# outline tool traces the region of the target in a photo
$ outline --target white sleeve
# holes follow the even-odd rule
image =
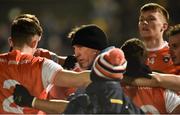
[[[61,66],[53,61],[48,59],[45,59],[43,63],[42,70],[42,79],[44,87],[45,88],[51,83],[54,78],[56,73],[58,72],[56,71],[61,71],[63,69],[62,66]]]
[[[180,97],[174,92],[170,90],[166,89],[165,92],[165,103],[167,112],[170,113],[179,105],[180,105]]]

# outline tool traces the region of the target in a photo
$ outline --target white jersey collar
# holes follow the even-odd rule
[[[163,48],[168,46],[168,42],[166,41],[164,41],[162,45],[160,47],[154,48],[146,48],[147,51],[155,51],[163,49]]]

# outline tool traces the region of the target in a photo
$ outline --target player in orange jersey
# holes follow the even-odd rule
[[[63,68],[70,70],[74,68],[76,61],[75,57],[73,56],[59,56],[56,54],[46,49],[40,48],[36,48],[36,50],[34,54],[34,56],[39,57],[37,56],[48,58],[46,59],[50,59],[59,64],[63,66]],[[47,94],[47,91],[45,91],[42,93],[42,97],[50,99],[52,98],[65,99],[71,94],[75,92],[75,88],[61,87],[59,87],[58,90],[59,94],[57,95],[51,95],[53,91],[52,89],[47,89],[49,90]],[[21,18],[27,18],[31,19],[39,25],[40,25],[40,22],[36,16],[31,14],[20,14],[22,15],[18,15],[14,20],[15,21]],[[12,47],[9,49],[12,50]],[[44,94],[45,92],[45,96]]]
[[[144,42],[147,48],[148,54],[147,62],[146,62],[151,68],[153,70],[166,73],[170,73],[170,71],[174,68],[173,65],[171,58],[170,59],[169,48],[168,43],[163,39],[163,35],[166,30],[167,30],[168,26],[169,15],[167,10],[163,7],[158,4],[154,3],[150,3],[143,5],[140,10],[139,23],[139,31],[141,38]]]
[[[0,93],[0,113],[36,113],[35,111],[28,108],[21,107],[14,104],[12,93],[13,93],[13,89],[16,84],[22,84],[26,86],[31,93],[31,94],[35,95],[39,97],[41,92],[49,85],[47,84],[53,84],[64,87],[78,87],[87,85],[90,81],[89,77],[89,73],[90,72],[86,71],[80,73],[72,72],[73,71],[64,70],[61,66],[54,62],[45,58],[35,57],[33,55],[36,50],[37,45],[41,38],[42,33],[42,29],[40,25],[39,25],[31,19],[27,18],[23,18],[16,20],[12,23],[11,30],[10,46],[12,46],[12,51],[8,53],[2,54],[0,56],[0,77],[1,75],[0,84]]]
[[[126,94],[132,99],[135,104],[136,105],[141,108],[144,112],[149,113],[155,114],[176,113],[180,113],[180,97],[175,93],[174,92],[167,89],[159,88],[144,87],[138,86],[136,86],[124,84],[122,86]],[[141,41],[137,39],[131,39],[127,41],[122,45],[122,49],[125,55],[125,57],[128,63],[127,66],[125,76],[126,79],[131,78],[135,79],[139,77],[142,78],[147,78],[151,79],[151,77],[149,74],[153,73],[152,72],[150,68],[144,64],[145,62],[146,53],[145,46],[142,41]]]
[[[169,44],[170,48],[170,52],[172,60],[174,63],[174,67],[170,74],[165,74],[155,73],[155,72],[151,75],[155,78],[150,80],[148,79],[138,78],[131,82],[135,85],[147,86],[154,87],[161,87],[171,89],[179,92],[180,90],[180,24],[178,24],[176,25],[171,27],[168,31]]]

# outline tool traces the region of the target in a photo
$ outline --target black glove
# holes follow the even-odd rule
[[[24,86],[20,85],[17,84],[14,90],[13,97],[15,103],[20,106],[25,107],[23,106],[32,107],[32,102],[34,98],[34,96],[31,96],[31,94],[29,92]]]
[[[74,56],[67,56],[67,59],[66,57],[65,61],[63,65],[63,68],[69,70],[73,69],[77,61],[76,57]]]

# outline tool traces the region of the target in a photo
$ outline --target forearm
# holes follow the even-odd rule
[[[137,86],[152,87],[159,87],[159,85],[156,79],[152,78],[153,79],[142,78],[144,77],[134,78],[128,77],[124,77],[123,82],[128,83],[126,84]]]
[[[173,90],[178,91],[180,91],[180,76],[171,74],[161,74],[164,76],[161,76],[157,75],[156,78],[160,86],[161,87]]]
[[[69,102],[68,101],[60,100],[52,100],[50,101],[46,100],[36,99],[33,106],[35,108],[43,111],[47,113],[54,113],[58,114],[56,113],[60,114],[58,113],[63,113],[66,107]]]
[[[79,87],[85,87],[91,82],[90,77],[90,71],[76,72],[65,70],[58,72],[56,77],[55,77],[53,85],[54,84],[58,86],[65,87],[76,87],[74,88]]]

